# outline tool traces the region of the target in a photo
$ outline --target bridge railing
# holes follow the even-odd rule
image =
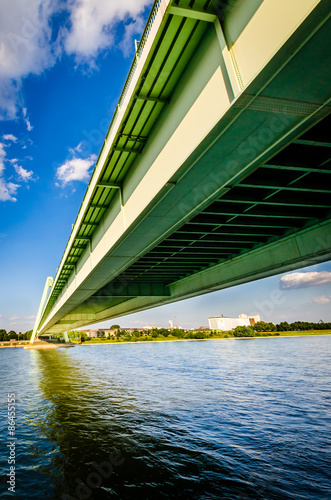
[[[154,4],[142,35],[134,58],[126,81],[122,92],[113,116],[111,123],[106,136],[106,141],[110,136],[112,132],[115,127],[118,116],[120,110],[124,104],[131,83],[134,77],[137,67],[138,63],[148,39],[157,15],[161,7],[161,4],[165,3],[164,0],[156,0]]]
[[[156,21],[160,13],[161,13],[162,18],[171,0],[155,0],[154,4],[152,8],[144,30],[138,45],[135,56],[131,65],[128,76],[124,85],[123,89],[113,116],[97,161],[82,202],[83,207],[84,202],[89,195],[91,183],[92,184],[96,175],[99,179],[101,177],[103,168],[99,163],[103,155],[103,150],[116,134],[116,130],[120,124],[125,106],[129,101],[126,104],[126,99],[131,96],[133,90],[131,87],[135,85],[134,81],[139,75],[136,74],[139,63]],[[79,212],[76,218],[66,249],[70,246],[74,233],[77,233],[79,226]],[[58,267],[52,288],[47,300],[46,307],[52,296],[52,293],[62,268],[63,258],[59,267]]]

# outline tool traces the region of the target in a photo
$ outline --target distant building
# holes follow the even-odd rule
[[[209,325],[210,329],[226,331],[235,329],[238,326],[253,326],[257,322],[261,320],[259,315],[252,316],[248,316],[245,314],[240,314],[238,318],[233,318],[221,316],[217,316],[208,318]]]
[[[85,333],[86,333],[88,337],[92,338],[96,338],[97,336],[97,334],[98,330],[86,330]]]
[[[103,333],[104,335],[104,337],[108,337],[115,336],[117,331],[118,330],[112,329],[91,329],[89,330],[84,330],[88,337],[93,338],[97,338],[98,336],[98,331],[100,337]]]
[[[248,316],[245,314],[240,314],[239,317],[241,319],[248,319],[250,323],[249,327],[250,326],[252,326],[256,323],[261,321],[260,318],[260,316],[258,314],[254,316]]]

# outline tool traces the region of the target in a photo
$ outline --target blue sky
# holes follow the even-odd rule
[[[32,328],[46,276],[54,275],[58,266],[113,113],[134,55],[134,38],[139,39],[152,3],[147,0],[122,0],[118,2],[106,0],[28,0],[2,0],[0,8],[0,317],[0,328],[24,332]],[[236,316],[241,313],[258,314],[267,321],[331,320],[331,262],[302,270],[292,278],[277,276],[122,318],[118,322],[125,326],[148,325],[166,326],[170,318],[185,327],[206,325],[208,316],[220,314]],[[109,326],[108,322],[99,325]]]

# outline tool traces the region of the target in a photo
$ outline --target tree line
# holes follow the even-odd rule
[[[20,340],[30,340],[32,333],[33,330],[30,330],[24,333],[18,332],[20,333],[16,333],[16,332],[12,330],[8,332],[4,329],[0,329],[0,341]]]
[[[274,335],[278,335],[282,332],[287,331],[306,331],[327,330],[331,330],[331,322],[326,322],[321,321],[317,323],[297,321],[292,323],[284,322],[277,324],[261,321],[250,327],[246,326],[239,326],[234,329],[233,332],[228,332],[237,337],[249,337],[258,336],[264,333],[273,333]]]
[[[286,331],[303,331],[326,330],[331,330],[331,322],[326,322],[320,321],[316,323],[312,322],[296,321],[291,323],[283,322],[277,324],[261,321],[250,327],[244,326],[238,326],[233,331],[225,332],[221,332],[225,335],[232,335],[236,337],[245,336],[258,336],[263,333],[270,333],[275,334]],[[109,337],[118,340],[134,341],[141,340],[148,340],[148,338],[155,339],[159,337],[173,337],[181,339],[200,339],[211,338],[214,336],[219,335],[219,331],[214,330],[196,331],[188,331],[177,328],[171,330],[163,328],[155,328],[148,330],[136,330],[132,333],[124,329],[121,329],[119,325],[112,325],[110,328],[116,330],[114,337]],[[30,340],[32,334],[32,330],[22,333],[17,333],[12,330],[8,332],[4,329],[0,329],[0,341],[19,340]],[[73,340],[79,338],[84,342],[93,340],[85,332],[69,331],[69,337]],[[101,329],[98,333],[98,338],[105,339],[105,332]],[[62,337],[59,334],[54,337]]]

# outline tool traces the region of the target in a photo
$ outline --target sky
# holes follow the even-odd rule
[[[139,39],[153,2],[146,0],[28,0],[2,0],[0,6],[0,328],[24,332],[32,328],[46,278],[55,275],[95,164],[134,55],[134,39]],[[98,324],[105,327],[118,322],[122,326],[167,326],[170,319],[179,325],[188,328],[207,325],[209,315],[237,316],[241,313],[259,314],[264,321],[331,321],[331,261],[323,264],[220,291]]]

